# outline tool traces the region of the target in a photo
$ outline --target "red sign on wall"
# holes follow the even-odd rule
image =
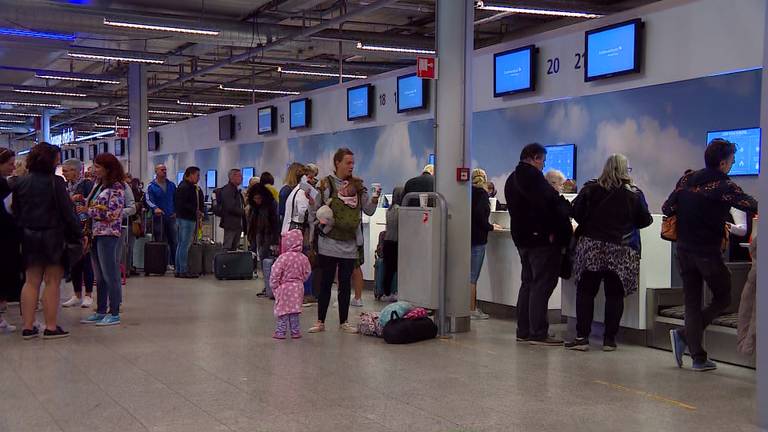
[[[417,77],[424,79],[437,79],[437,59],[433,57],[417,57]]]
[[[116,135],[121,138],[127,138],[129,134],[129,129],[125,128],[118,128],[116,132]]]

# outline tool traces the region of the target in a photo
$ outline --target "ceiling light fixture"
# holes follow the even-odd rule
[[[63,73],[55,72],[49,72],[45,73],[37,73],[35,77],[42,79],[49,79],[71,81],[91,83],[108,84],[119,84],[122,82],[115,79],[101,78],[97,76],[80,76],[73,74],[71,75]]]
[[[94,127],[99,128],[107,128],[126,129],[130,129],[130,126],[118,125],[110,125],[100,124],[96,123],[95,125],[94,123]]]
[[[4,130],[7,131],[15,129],[12,127],[0,126],[0,130]]]
[[[14,88],[14,92],[31,94],[50,95],[60,96],[83,97],[87,97],[87,94],[83,93],[79,93],[63,91],[59,90],[38,90],[22,88]]]
[[[74,41],[76,38],[76,36],[71,34],[65,34],[45,32],[41,32],[30,30],[21,29],[13,28],[0,28],[0,35],[23,37],[41,38],[48,39],[67,41]]]
[[[148,110],[148,113],[155,114],[173,115],[186,116],[203,116],[206,115],[202,113],[184,112],[176,111],[154,110]]]
[[[551,16],[576,18],[593,19],[602,17],[605,15],[591,13],[545,9],[526,8],[501,5],[488,5],[482,1],[478,1],[476,5],[476,9],[499,12],[508,12],[518,14],[525,14]]]
[[[370,51],[378,51],[387,52],[404,53],[419,54],[432,55],[437,54],[435,50],[401,47],[393,47],[380,45],[370,44],[365,44],[362,42],[358,42],[356,46],[358,49]]]
[[[245,92],[254,93],[277,94],[280,95],[298,95],[301,93],[296,91],[278,90],[260,89],[256,89],[241,87],[236,87],[226,86],[222,84],[218,87],[222,90],[229,91]]]
[[[41,114],[33,113],[26,113],[12,112],[0,111],[0,115],[18,116],[21,117],[41,117]]]
[[[288,74],[304,75],[308,76],[329,77],[337,77],[340,75],[338,73],[324,72],[305,71],[299,70],[291,70],[278,67],[278,72]],[[342,78],[361,79],[365,79],[369,77],[367,75],[345,74],[341,73]]]
[[[202,102],[185,102],[177,99],[177,103],[181,105],[192,106],[212,107],[231,108],[237,108],[242,107],[245,105],[235,104],[212,103]]]
[[[220,32],[216,30],[199,29],[183,27],[171,26],[152,24],[135,23],[122,21],[117,21],[104,18],[103,22],[105,25],[119,27],[146,30],[161,31],[181,33],[201,35],[212,36],[218,36]]]
[[[73,52],[68,52],[68,56],[75,58],[79,58],[93,60],[110,60],[141,63],[158,64],[162,64],[166,61],[164,59],[139,56],[134,56],[126,54],[101,54],[93,53]]]
[[[170,120],[148,119],[148,123],[155,124],[159,124],[174,123],[177,121],[175,120]],[[128,121],[129,123],[130,119],[129,118],[121,117],[117,117],[118,122],[119,121]]]
[[[27,102],[11,101],[0,101],[0,105],[14,105],[23,106],[42,107],[55,108],[59,108],[62,106],[58,104],[42,103]]]
[[[25,120],[5,119],[0,119],[0,123],[6,123],[21,124],[25,124],[28,122]]]
[[[111,135],[115,133],[114,129],[110,130],[96,133],[92,135],[85,136],[77,138],[74,142],[79,142],[86,141],[92,139],[101,137]]]

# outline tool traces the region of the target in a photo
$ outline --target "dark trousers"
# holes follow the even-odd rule
[[[731,297],[731,285],[730,272],[724,263],[721,255],[712,254],[702,255],[692,253],[678,248],[677,254],[680,272],[683,282],[685,302],[685,327],[681,334],[688,346],[689,351],[694,361],[702,362],[707,360],[707,354],[703,347],[703,331],[730,305]],[[702,309],[704,281],[712,292],[712,302]]]
[[[345,259],[319,255],[318,257],[322,280],[318,300],[318,321],[325,322],[331,297],[332,286],[338,269],[338,284],[339,322],[342,324],[347,322],[350,304],[351,286],[351,279],[352,273],[355,267],[355,259]]]
[[[384,274],[383,287],[384,295],[389,296],[392,294],[392,289],[394,277],[398,269],[398,243],[395,241],[383,241],[383,248]]]
[[[176,217],[171,217],[167,215],[160,216],[153,216],[153,241],[161,241],[165,240],[168,244],[168,249],[169,265],[175,265],[175,258],[178,245],[176,221]]]
[[[592,326],[594,311],[594,300],[599,290],[602,281],[606,299],[604,323],[605,327],[604,339],[614,341],[619,329],[620,323],[624,308],[624,292],[623,285],[618,275],[611,271],[602,271],[598,272],[586,271],[582,273],[577,288],[576,306],[577,314],[577,337],[582,338],[589,338]]]
[[[549,299],[557,285],[562,257],[561,246],[544,246],[529,248],[518,248],[522,266],[521,277],[522,281],[517,304],[518,320],[517,337],[537,340],[545,340],[548,336],[549,325],[547,317]]]
[[[94,286],[94,275],[91,256],[90,252],[84,255],[82,259],[71,268],[71,276],[74,292],[81,295],[83,291],[83,285],[85,285],[85,293],[90,296],[92,294]]]

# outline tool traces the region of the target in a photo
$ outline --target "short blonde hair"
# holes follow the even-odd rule
[[[487,182],[487,173],[483,169],[479,168],[475,168],[472,172],[472,185],[479,187],[484,188]]]

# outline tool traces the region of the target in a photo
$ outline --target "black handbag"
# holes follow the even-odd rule
[[[425,317],[412,319],[400,318],[397,311],[392,311],[391,318],[384,327],[382,334],[385,341],[390,344],[407,344],[436,338],[438,331],[437,325],[429,318]]]
[[[66,269],[70,269],[82,259],[85,254],[84,244],[78,239],[76,241],[69,238],[73,237],[69,233],[65,233],[65,238],[63,246],[64,250],[63,256],[64,260],[63,264]],[[55,185],[55,176],[52,180],[53,197],[55,205],[63,220],[64,210],[59,204],[59,202],[56,196],[57,192]]]

